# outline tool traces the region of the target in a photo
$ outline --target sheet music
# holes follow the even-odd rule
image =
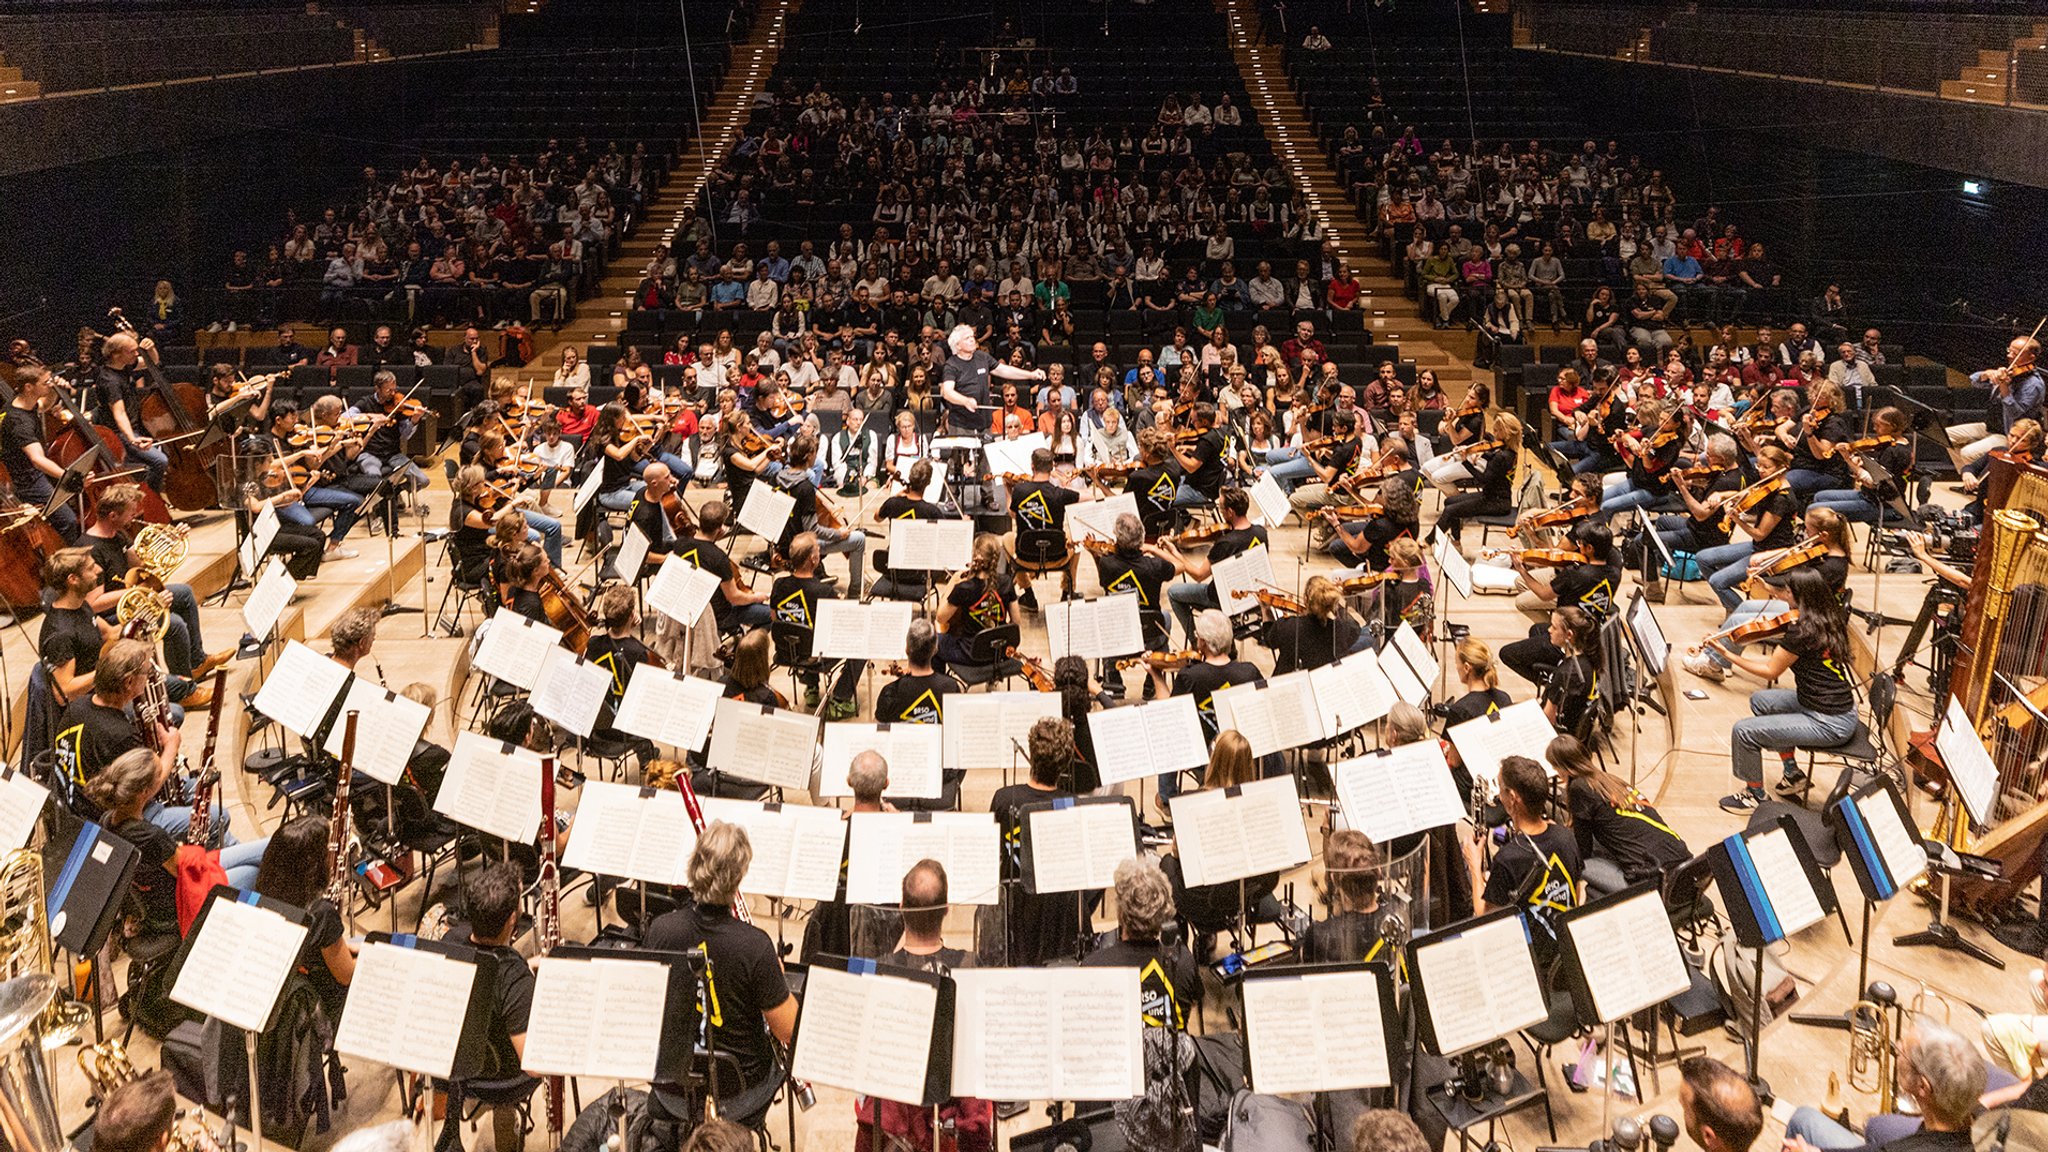
[[[1644,660],[1647,672],[1652,678],[1661,676],[1670,649],[1648,599],[1639,595],[1632,604],[1628,614],[1628,622]]]
[[[652,1081],[657,1071],[670,972],[664,963],[626,958],[594,960],[543,957],[538,961],[522,1060],[523,1070],[535,1075],[590,1076],[616,1080]]]
[[[1903,890],[1928,869],[1929,861],[1920,833],[1909,828],[1892,793],[1886,788],[1853,800],[1861,814],[1886,869],[1890,873],[1896,888]]]
[[[1378,845],[1408,834],[1458,823],[1466,816],[1464,803],[1438,740],[1430,738],[1338,763],[1333,771],[1335,789],[1347,822]]]
[[[1447,1055],[1463,1052],[1546,1019],[1548,1010],[1521,916],[1511,916],[1431,938],[1415,951],[1416,970],[1421,977],[1432,1029],[1440,1053]]]
[[[268,639],[275,628],[279,618],[295,594],[298,585],[281,558],[273,556],[264,567],[263,572],[243,605],[242,616],[248,634],[259,642]]]
[[[970,562],[975,522],[968,519],[917,520],[905,519],[890,522],[890,568],[948,573],[964,568]]]
[[[741,893],[775,898],[829,901],[836,899],[847,839],[847,820],[838,809],[805,805],[765,805],[759,802],[708,797],[700,801],[707,821],[720,820],[745,828],[754,852],[751,864],[739,887]]]
[[[911,601],[880,600],[864,604],[859,601],[835,598],[817,602],[814,629],[814,655],[823,659],[846,658],[869,660],[897,660],[906,658],[906,635],[912,619],[914,605]]]
[[[637,786],[587,779],[578,791],[578,805],[561,861],[563,866],[614,877],[659,884],[684,883],[687,879],[687,862],[697,840],[683,796],[670,788],[646,794]]]
[[[1320,716],[1320,727],[1326,736],[1334,737],[1378,720],[1387,715],[1398,698],[1383,669],[1383,662],[1370,649],[1343,656],[1309,673],[1312,695]]]
[[[1440,665],[1427,644],[1421,638],[1411,623],[1404,621],[1392,636],[1394,648],[1419,680],[1425,682],[1434,681],[1440,673]]]
[[[1255,523],[1276,527],[1283,524],[1291,510],[1291,504],[1287,495],[1270,474],[1262,474],[1248,491],[1252,508],[1252,518]]]
[[[309,928],[260,905],[240,903],[232,891],[212,899],[181,966],[169,996],[173,1001],[238,1028],[254,1032],[264,1031],[285,981],[292,973]]]
[[[397,785],[430,718],[432,709],[361,676],[351,680],[339,720],[332,726],[324,745],[326,753],[340,757],[346,735],[346,716],[351,709],[359,712],[352,766],[382,784]]]
[[[696,676],[683,676],[651,664],[634,664],[632,676],[626,681],[626,694],[612,718],[612,727],[687,752],[703,752],[705,740],[711,735],[711,715],[724,689],[715,681]]]
[[[942,760],[944,767],[961,770],[1002,769],[1025,760],[1030,728],[1040,719],[1062,717],[1060,694],[1029,691],[957,693],[948,696],[942,716]]]
[[[602,484],[604,468],[594,468],[575,492],[572,504],[573,512],[580,515],[590,500],[596,496]]]
[[[1397,698],[1402,701],[1420,706],[1429,696],[1430,688],[1397,649],[1389,659],[1383,650],[1380,662],[1381,670]]]
[[[922,1101],[936,1023],[939,988],[934,984],[881,974],[855,975],[840,969],[814,965],[809,971],[792,1060],[793,1077],[888,1100],[915,1104]]]
[[[0,760],[0,851],[9,851],[25,847],[34,831],[41,812],[48,798],[48,789],[22,772],[9,769]]]
[[[1121,1100],[1144,1094],[1140,970],[1135,968],[962,968],[952,973],[956,992],[951,1090],[957,1095],[996,1099]]]
[[[1099,774],[1104,785],[1115,784],[1159,774],[1201,768],[1208,764],[1209,752],[1192,695],[1179,695],[1134,706],[1126,705],[1087,714]]]
[[[1177,845],[1187,884],[1192,886],[1219,883],[1285,870],[1312,858],[1294,779],[1286,776],[1244,784],[1235,797],[1220,789],[1178,794],[1170,800]]]
[[[947,873],[950,903],[988,905],[998,903],[1000,829],[991,813],[853,813],[850,818],[846,899],[853,904],[899,905],[903,875],[919,861],[928,858],[941,862]]]
[[[1570,917],[1563,925],[1574,945],[1598,1020],[1612,1022],[1670,999],[1690,989],[1690,976],[1660,894],[1653,889],[1619,902]]]
[[[1455,542],[1441,532],[1436,532],[1432,551],[1437,573],[1445,578],[1461,597],[1469,599],[1474,595],[1471,567],[1463,556]]]
[[[1979,826],[1990,822],[1998,784],[1998,770],[1958,698],[1952,696],[1948,702],[1945,717],[1936,734],[1936,746],[1956,786],[1971,821]]]
[[[461,730],[457,734],[451,758],[434,803],[435,810],[455,821],[513,843],[531,844],[540,828],[540,784],[543,756],[530,750],[496,741],[473,731]]]
[[[1555,775],[1542,754],[1557,733],[1555,727],[1543,711],[1540,701],[1532,699],[1511,705],[1495,714],[1481,717],[1450,727],[1447,733],[1473,777],[1498,782],[1501,759],[1511,755],[1525,756],[1545,766],[1546,774]]]
[[[538,681],[550,648],[559,648],[563,633],[548,625],[535,622],[506,608],[500,608],[488,621],[471,663],[475,669],[521,689],[532,691]]]
[[[1135,591],[1115,595],[1045,604],[1043,612],[1051,658],[1075,655],[1090,659],[1128,656],[1145,651],[1138,596]]]
[[[999,477],[1006,473],[1027,476],[1031,474],[1031,454],[1038,448],[1048,446],[1044,434],[1033,432],[1014,440],[993,440],[981,444],[987,462],[989,472]]]
[[[945,495],[948,464],[943,460],[926,458],[931,467],[931,479],[923,491],[918,497],[930,503],[939,503]],[[890,495],[899,495],[905,493],[906,485],[900,480],[892,480],[890,486]]]
[[[647,605],[687,628],[694,626],[720,586],[719,577],[688,562],[664,563],[657,568],[644,594]]]
[[[425,1075],[446,1078],[452,1073],[478,965],[432,952],[373,941],[360,951],[345,1007],[334,1040],[335,1051]]]
[[[787,789],[808,790],[819,744],[820,719],[807,713],[770,708],[721,696],[714,706],[710,743],[705,760],[709,767],[749,780]]]
[[[1272,1094],[1387,1087],[1393,1084],[1380,993],[1382,973],[1371,970],[1254,978],[1243,981],[1245,1044],[1254,1092]]]
[[[854,793],[846,780],[853,757],[870,749],[881,753],[889,768],[885,796],[936,800],[941,795],[943,733],[938,725],[898,723],[885,725],[871,723],[837,722],[823,725],[823,741],[820,751],[817,797],[824,798],[848,797]]]
[[[1784,829],[1780,827],[1746,839],[1747,849],[1758,880],[1785,937],[1789,937],[1824,918],[1826,914],[1820,899]]]
[[[244,574],[252,574],[258,565],[267,554],[281,528],[281,519],[272,500],[265,499],[253,521],[245,555],[247,561],[243,566]],[[263,634],[258,634],[259,639],[263,639]]]
[[[1271,565],[1271,550],[1261,545],[1212,564],[1211,568],[1214,591],[1219,605],[1226,614],[1234,617],[1258,607],[1259,603],[1254,593],[1260,590],[1273,590],[1279,587]]]
[[[1029,812],[1026,817],[1033,890],[1039,894],[1112,888],[1115,869],[1125,860],[1138,856],[1132,802],[1121,796],[1113,803],[1074,804],[1064,807]]]
[[[547,652],[543,669],[529,701],[534,713],[584,738],[590,735],[611,687],[612,675],[610,671],[565,648],[555,647]]]
[[[351,675],[349,669],[294,639],[287,642],[284,650],[262,683],[253,701],[254,707],[292,733],[306,738],[312,735]]]
[[[1114,523],[1121,514],[1139,515],[1135,493],[1121,492],[1112,496],[1091,501],[1084,501],[1068,506],[1066,518],[1066,532],[1070,542],[1079,543],[1091,535],[1105,541],[1114,541]]]
[[[617,553],[614,559],[614,567],[621,580],[628,584],[637,583],[651,546],[650,541],[637,525],[629,522],[626,527]]]
[[[1235,729],[1247,739],[1255,756],[1262,756],[1321,740],[1328,734],[1321,729],[1321,718],[1307,671],[1290,673],[1264,681],[1231,686],[1215,692],[1212,700],[1220,730]]]
[[[780,539],[795,505],[794,497],[771,483],[757,483],[749,486],[745,502],[737,517],[737,523],[765,541],[774,541]]]

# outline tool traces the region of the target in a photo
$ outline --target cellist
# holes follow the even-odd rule
[[[49,501],[55,492],[54,482],[62,477],[65,469],[49,456],[43,438],[42,409],[56,401],[50,369],[34,361],[13,368],[15,394],[0,416],[0,457],[16,497],[25,505],[38,508]],[[77,543],[82,526],[67,503],[59,504],[49,517],[50,524],[69,545]]]

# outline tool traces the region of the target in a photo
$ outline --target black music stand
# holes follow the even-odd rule
[[[1914,828],[1908,806],[1888,779],[1882,778],[1827,806],[1822,815],[1841,852],[1848,861],[1862,895],[1862,929],[1858,941],[1858,973],[1854,995],[1860,1000],[1869,984],[1869,956],[1873,905],[1888,901],[1917,877],[1913,875],[1896,875],[1873,834],[1863,804],[1890,804],[1908,831]],[[1837,1014],[1793,1013],[1790,1018],[1800,1025],[1846,1030],[1853,1028],[1851,1012]]]
[[[1941,843],[1931,858],[1930,871],[1938,878],[1939,897],[1934,916],[1926,929],[1894,938],[1898,947],[1930,946],[1960,953],[2002,970],[2006,962],[1963,936],[1949,921],[1951,887],[1954,877],[1972,877],[1995,880],[2002,876],[2003,866],[1997,859],[1964,853]],[[1952,732],[1985,758],[1984,769],[1993,775],[1990,796],[1995,797],[1997,768],[1989,759],[1975,730],[1945,718],[1937,729],[1937,746],[1950,770],[1953,782],[1942,802],[1951,827],[1966,823],[1970,828],[1980,828],[1991,822],[1993,800],[1976,796],[1976,790],[1965,786],[1958,774],[1964,759],[1938,747],[1941,732]],[[2006,686],[2014,691],[2023,705],[2033,710],[2027,696],[2007,679]]]
[[[72,493],[82,493],[86,475],[92,471],[104,450],[103,444],[95,443],[68,466],[54,484],[52,494],[40,511],[45,521],[60,507],[69,500]]]
[[[1780,832],[1821,912],[1822,920],[1831,912],[1839,915],[1832,886],[1790,816],[1782,816],[1775,824],[1738,833],[1710,847],[1705,854],[1719,890],[1723,893],[1725,909],[1739,944],[1753,950],[1750,1025],[1745,1039],[1746,1076],[1761,1101],[1768,1103],[1774,1094],[1758,1070],[1763,1012],[1764,948],[1785,939],[1809,924],[1788,927],[1779,907],[1788,892],[1770,893],[1752,853],[1751,842]]]

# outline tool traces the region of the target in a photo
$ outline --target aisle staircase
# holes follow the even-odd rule
[[[1957,79],[1941,81],[1940,94],[1943,98],[1971,102],[1998,104],[2017,103],[2038,103],[2040,87],[2037,76],[2033,94],[2022,89],[2017,72],[2023,55],[2048,51],[2048,23],[2034,24],[2025,36],[2017,38],[2009,48],[1980,50],[1978,64],[1964,69]]]
[[[543,361],[551,368],[557,358],[548,354],[565,343],[583,347],[614,342],[622,331],[644,269],[659,244],[672,241],[687,212],[697,204],[710,173],[737,140],[751,105],[771,76],[783,45],[788,22],[800,6],[801,0],[764,0],[748,40],[733,44],[731,66],[714,102],[704,111],[702,136],[688,142],[671,179],[645,208],[642,222],[611,262],[597,294],[579,303],[576,318],[554,334],[537,334],[537,369]],[[677,109],[678,122],[688,125],[689,107]]]
[[[1473,335],[1460,330],[1437,330],[1421,316],[1391,264],[1380,255],[1376,237],[1353,205],[1326,156],[1289,77],[1281,48],[1261,40],[1254,0],[1214,0],[1228,21],[1231,45],[1240,74],[1273,149],[1307,199],[1311,209],[1320,214],[1331,245],[1361,283],[1366,329],[1378,344],[1399,344],[1403,358],[1436,370],[1440,380],[1455,399],[1472,378]]]

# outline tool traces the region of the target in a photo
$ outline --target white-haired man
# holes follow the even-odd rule
[[[978,415],[981,408],[991,402],[990,379],[1041,381],[1046,378],[1045,370],[1024,368],[1000,363],[979,348],[973,329],[962,323],[950,331],[946,341],[953,354],[945,363],[942,372],[941,395],[946,405],[949,430],[961,434],[978,433],[986,427],[986,418]]]

